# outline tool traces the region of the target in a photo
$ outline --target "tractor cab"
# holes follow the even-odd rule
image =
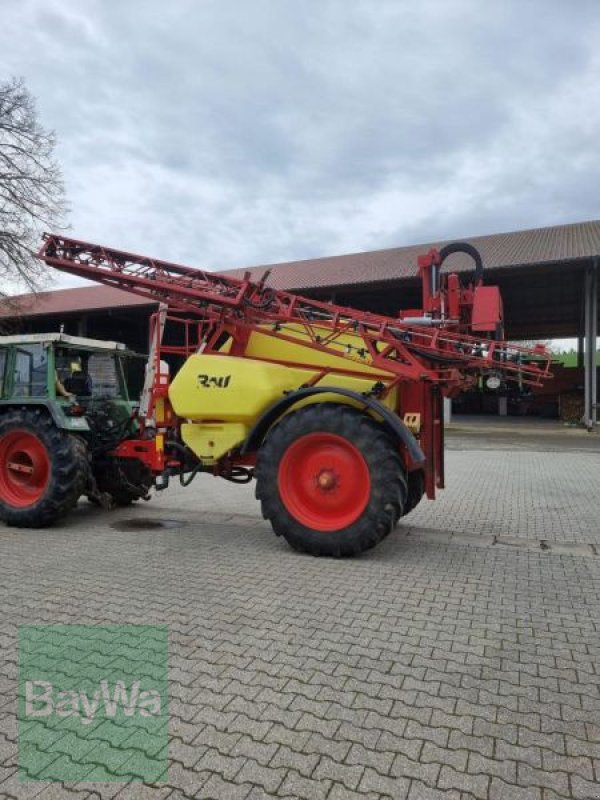
[[[143,376],[145,357],[128,350],[124,344],[68,335],[63,333],[0,336],[0,412],[16,405],[22,408],[44,408],[58,428],[93,437],[95,447],[109,450],[137,428],[134,417],[139,402],[130,400],[131,396],[139,396],[139,375]],[[132,394],[129,390],[128,378],[133,379]]]
[[[130,400],[127,377],[137,371],[131,368],[131,360],[138,362],[137,372],[144,372],[139,363],[143,357],[128,350],[122,343],[72,336],[61,333],[0,336],[0,405],[37,405],[42,403],[48,406],[59,427],[88,429],[80,423],[73,426],[68,419],[80,418],[104,405],[119,408],[130,416],[133,404]]]
[[[140,462],[123,462],[113,452],[123,440],[138,435],[137,402],[130,401],[127,376],[143,376],[145,358],[128,350],[123,344],[55,333],[0,336],[0,520],[19,526],[38,526],[48,524],[68,512],[82,495],[100,505],[126,505],[148,495],[153,476]]]

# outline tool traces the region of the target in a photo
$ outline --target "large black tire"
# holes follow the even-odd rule
[[[51,417],[42,410],[13,410],[0,417],[0,519],[9,525],[17,527],[45,527],[63,517],[75,506],[80,495],[85,491],[89,478],[87,449],[83,440],[55,427]]]
[[[424,493],[425,487],[425,482],[423,472],[420,470],[416,470],[409,473],[407,478],[408,484],[408,495],[406,505],[404,511],[404,516],[410,513],[419,503]]]
[[[396,446],[371,417],[348,406],[320,402],[284,416],[269,433],[258,453],[255,475],[257,480],[256,495],[261,503],[263,516],[270,521],[276,534],[284,537],[294,549],[317,556],[351,557],[371,548],[388,535],[403,514],[408,492],[403,464]]]

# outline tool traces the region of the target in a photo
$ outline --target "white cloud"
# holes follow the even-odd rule
[[[425,2],[326,0],[312,3],[218,0],[127,3],[67,0],[13,0],[4,6],[0,41],[6,74],[23,74],[37,97],[43,122],[56,129],[72,210],[72,235],[189,263],[217,268],[279,261],[598,217],[597,178],[600,164],[595,140],[600,122],[597,4],[579,0],[577,10],[557,0],[484,4],[472,0]]]

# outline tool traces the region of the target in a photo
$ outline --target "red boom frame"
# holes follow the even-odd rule
[[[289,338],[282,327],[286,322],[301,323],[313,349],[343,354],[353,361],[353,356],[339,340],[345,332],[359,335],[374,365],[403,379],[432,382],[448,389],[464,384],[464,374],[492,369],[531,385],[539,385],[550,376],[551,356],[545,350],[525,348],[503,341],[495,341],[486,336],[471,336],[464,331],[468,326],[460,316],[437,319],[431,316],[431,326],[412,324],[402,320],[334,305],[265,287],[266,276],[259,282],[208,272],[55,235],[46,234],[44,243],[37,256],[57,269],[127,291],[167,305],[170,309],[203,319],[212,326],[213,334],[208,343],[208,350],[223,331],[235,332],[234,340],[244,339],[243,333],[266,323],[273,323],[273,334],[282,339]],[[457,309],[468,307],[473,301],[473,291],[465,289]],[[420,261],[420,269],[439,258],[438,251],[432,251]],[[323,338],[322,328],[327,328],[330,332]]]
[[[435,249],[418,259],[423,285],[423,308],[416,311],[417,318],[394,318],[343,307],[267,287],[267,272],[261,281],[251,281],[248,272],[242,279],[191,268],[48,233],[37,256],[59,270],[118,288],[166,305],[171,313],[168,318],[186,325],[184,346],[156,348],[155,379],[150,407],[159,399],[167,400],[167,387],[160,378],[160,355],[171,351],[187,356],[202,343],[204,353],[217,352],[225,334],[232,338],[231,355],[244,356],[250,333],[260,327],[261,334],[298,343],[298,325],[303,335],[302,346],[346,358],[347,368],[323,369],[314,380],[331,371],[342,374],[358,374],[354,364],[371,363],[387,381],[378,391],[381,396],[402,384],[400,415],[417,411],[422,417],[421,443],[427,457],[426,476],[427,495],[433,498],[436,486],[443,487],[443,443],[442,396],[451,396],[472,385],[477,376],[489,371],[528,385],[539,385],[550,376],[551,355],[543,348],[524,348],[489,336],[500,325],[501,303],[496,287],[461,286],[457,275],[440,276],[440,254]],[[123,442],[120,455],[142,458],[157,472],[164,468],[165,460],[160,447],[151,455],[146,443],[135,452],[135,442]],[[362,340],[360,346],[349,346],[343,339],[348,332]],[[178,423],[168,412],[164,421],[165,429]],[[482,335],[471,335],[474,327]],[[159,329],[155,318],[154,336]]]

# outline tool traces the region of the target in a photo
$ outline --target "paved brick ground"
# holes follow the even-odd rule
[[[572,446],[564,453],[545,451],[542,440],[515,449],[455,438],[448,454],[449,489],[435,504],[424,504],[376,550],[353,561],[318,560],[292,553],[260,519],[250,490],[203,477],[187,490],[176,489],[139,508],[105,515],[83,504],[66,524],[45,532],[0,529],[2,613],[0,620],[0,798],[263,798],[479,798],[486,800],[600,798],[600,491],[600,449]],[[17,775],[17,625],[34,623],[167,624],[170,632],[170,768],[157,787],[138,782],[62,783],[19,782]],[[123,765],[98,733],[98,744],[87,754],[91,767],[105,759],[114,776],[137,773],[130,760]],[[128,530],[131,519],[172,520],[169,528]],[[67,738],[62,748],[67,755],[77,744]]]

